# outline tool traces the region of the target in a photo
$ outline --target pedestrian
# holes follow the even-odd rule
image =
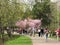
[[[44,34],[44,30],[41,26],[41,32],[40,30],[41,38]]]
[[[35,27],[32,27],[32,31],[34,38],[35,36],[35,31],[36,31]]]
[[[22,34],[22,30],[21,27],[18,31],[19,34]]]
[[[60,29],[59,28],[54,32],[56,32],[57,40],[59,40],[60,33]]]
[[[38,34],[40,38],[40,36],[41,30],[39,29],[38,28]]]
[[[48,38],[48,34],[49,32],[47,28],[45,30],[45,34],[46,42]]]

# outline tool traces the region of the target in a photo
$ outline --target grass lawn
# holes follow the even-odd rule
[[[32,42],[30,38],[26,36],[21,36],[13,40],[9,40],[5,42],[5,45],[32,45]]]

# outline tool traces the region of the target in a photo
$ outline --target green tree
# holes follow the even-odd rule
[[[36,1],[36,4],[34,5],[32,10],[33,14],[33,18],[39,18],[37,19],[43,18],[42,22],[42,26],[46,26],[50,24],[51,20],[50,18],[51,16],[50,4],[50,0],[44,0],[40,2]]]
[[[23,9],[23,4],[18,3],[17,0],[10,0],[12,1],[8,0],[0,0],[0,27],[1,33],[4,32],[5,28],[4,30],[4,27],[14,27],[17,20],[20,20],[24,14]],[[11,31],[11,30],[10,29],[10,31]]]

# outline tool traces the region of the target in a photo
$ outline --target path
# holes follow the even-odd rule
[[[59,41],[52,39],[48,39],[48,41],[46,41],[44,37],[42,37],[34,36],[36,37],[25,35],[31,38],[32,40],[33,45],[60,45],[60,41]],[[18,35],[18,34],[17,33],[17,35]]]
[[[52,39],[48,39],[48,41],[46,41],[44,37],[40,37],[36,36],[37,37],[30,36],[28,36],[32,39],[33,45],[60,45],[60,41],[57,41]]]

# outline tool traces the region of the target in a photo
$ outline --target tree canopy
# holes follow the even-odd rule
[[[37,2],[36,0],[36,3],[33,7],[32,11],[33,13],[33,18],[39,18],[37,19],[43,18],[42,22],[43,24],[41,25],[45,26],[50,24],[51,20],[50,18],[51,16],[50,4],[50,0],[43,0],[45,1]]]

